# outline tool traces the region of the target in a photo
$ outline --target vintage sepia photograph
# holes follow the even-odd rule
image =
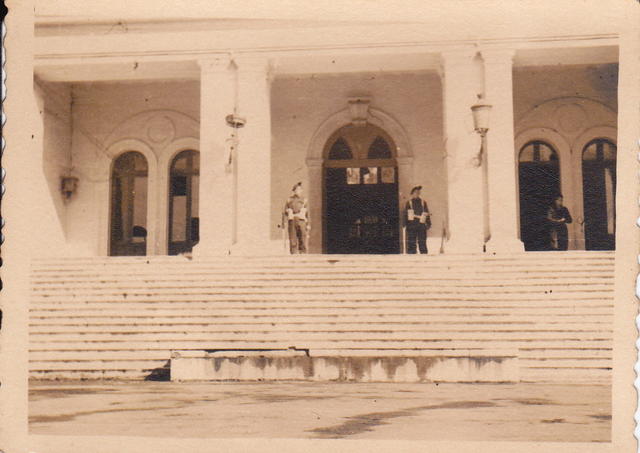
[[[640,3],[632,0],[443,0],[302,2],[30,0],[10,3],[5,25],[6,79],[3,221],[2,364],[0,449],[7,453],[225,451],[634,452],[634,424],[638,250],[638,153],[640,149]]]

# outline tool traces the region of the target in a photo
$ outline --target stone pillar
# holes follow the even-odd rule
[[[233,73],[230,69],[230,61],[228,57],[221,57],[200,60],[201,74],[200,115],[200,166],[199,207],[199,242],[194,248],[194,256],[228,255],[232,246],[233,224],[233,173],[227,168],[228,148],[228,141],[233,131],[226,123],[225,117],[233,112],[235,101],[235,90]]]
[[[309,253],[323,253],[323,202],[323,188],[324,184],[323,177],[323,159],[307,159],[308,177],[308,185],[305,187],[309,202],[309,212],[311,223],[311,228],[309,240]]]
[[[474,130],[473,119],[470,107],[476,102],[480,86],[477,68],[474,63],[475,49],[447,51],[442,56],[444,115],[444,132],[446,152],[446,166],[448,185],[448,226],[449,240],[445,246],[445,253],[482,253],[484,245],[484,223],[483,170],[477,161],[480,149],[480,138]]]
[[[492,105],[491,116],[486,142],[488,190],[489,224],[490,238],[487,244],[487,252],[498,253],[524,251],[523,243],[519,239],[518,228],[517,179],[518,171],[516,159],[514,133],[512,61],[515,51],[511,49],[493,49],[482,51],[484,66],[485,97],[487,102]]]
[[[271,227],[273,223],[278,223],[281,219],[272,219],[271,200],[271,127],[269,61],[265,58],[258,56],[241,56],[233,59],[237,67],[239,109],[238,114],[246,120],[246,124],[239,132],[239,143],[237,153],[237,220],[236,225],[237,243],[234,247],[234,253],[251,255],[258,254],[281,253],[281,247],[277,247],[280,241],[271,241]]]

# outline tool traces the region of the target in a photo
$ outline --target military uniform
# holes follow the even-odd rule
[[[309,224],[309,218],[306,198],[301,197],[294,193],[287,201],[284,208],[283,219],[288,228],[290,252],[292,254],[307,253],[307,235]],[[293,187],[295,192],[296,186]]]
[[[421,254],[427,254],[428,252],[426,243],[427,231],[431,225],[430,216],[427,203],[419,197],[415,198],[412,197],[405,205],[405,213],[407,244],[407,253],[411,254],[415,254],[418,247]],[[422,187],[416,187],[411,191],[420,190]]]

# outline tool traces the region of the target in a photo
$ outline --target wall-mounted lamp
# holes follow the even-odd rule
[[[226,140],[226,148],[225,169],[228,174],[232,171],[233,157],[237,149],[239,143],[237,131],[240,128],[244,127],[246,123],[246,119],[237,115],[238,114],[233,113],[226,116],[225,118],[226,124],[230,127],[234,129],[229,139]]]
[[[477,155],[473,159],[474,166],[478,167],[482,166],[483,156],[485,149],[485,141],[486,135],[489,129],[489,117],[492,106],[484,101],[482,95],[478,95],[478,102],[471,107],[474,123],[474,129],[481,137],[481,145],[480,150]]]
[[[478,102],[471,107],[473,115],[474,125],[475,131],[481,135],[481,137],[485,137],[489,129],[489,118],[492,105],[489,104],[483,101],[483,97],[480,95],[478,95]]]
[[[226,116],[225,120],[226,120],[227,125],[235,129],[241,128],[245,126],[246,122],[246,119],[237,115],[237,114],[233,113]]]
[[[61,179],[61,192],[64,200],[66,201],[70,199],[75,193],[77,189],[79,178],[71,176],[62,176]]]

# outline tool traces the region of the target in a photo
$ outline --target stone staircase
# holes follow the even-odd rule
[[[612,350],[614,253],[608,252],[532,252],[503,256],[473,255],[402,256],[309,255],[303,256],[205,258],[190,260],[184,257],[112,257],[37,260],[32,263],[32,288],[30,310],[30,373],[33,378],[107,378],[140,379],[163,375],[173,350],[305,349],[312,355],[361,356],[420,355],[474,356],[502,350],[517,351],[520,380],[538,382],[609,382],[611,374]]]

